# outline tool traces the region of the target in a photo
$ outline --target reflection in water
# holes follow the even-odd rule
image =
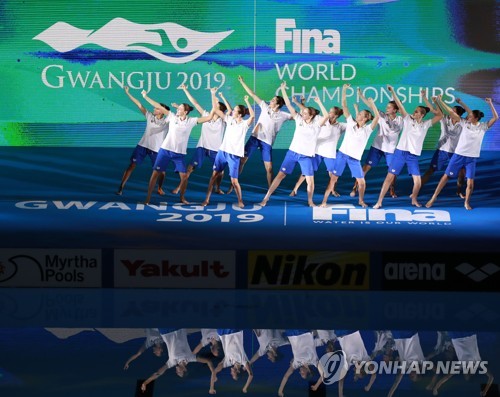
[[[498,367],[492,359],[499,353],[499,334],[443,331],[360,330],[260,329],[251,329],[79,328],[16,328],[0,329],[0,391],[2,396],[87,396],[91,394],[111,396],[131,395],[139,378],[138,395],[153,395],[152,384],[155,380],[155,396],[169,395],[184,396],[215,394],[224,396],[240,394],[292,396],[325,395],[337,396],[365,394],[375,396],[419,396],[423,395],[460,396],[471,393],[494,396],[497,389],[493,383]],[[25,340],[37,341],[21,360],[17,353]],[[342,357],[342,362],[337,362],[331,357]],[[39,363],[32,367],[30,362]]]

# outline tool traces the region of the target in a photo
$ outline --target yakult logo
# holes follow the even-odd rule
[[[292,42],[292,52],[306,54],[312,53],[319,54],[340,54],[340,34],[337,30],[329,29],[322,31],[318,29],[296,29],[295,19],[276,19],[276,53],[285,53],[285,47],[287,42]]]
[[[146,53],[157,59],[167,63],[180,64],[186,63],[198,58],[232,33],[234,31],[208,33],[192,30],[175,23],[145,24],[137,24],[122,18],[115,18],[99,29],[95,30],[80,29],[64,22],[57,22],[33,38],[44,42],[57,51],[63,53],[71,51],[79,47],[89,44],[94,44],[113,51],[138,51]],[[169,44],[178,52],[186,56],[176,57],[164,55],[164,44]]]

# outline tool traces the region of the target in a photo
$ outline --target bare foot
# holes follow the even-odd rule
[[[396,194],[394,189],[390,189],[390,195],[392,198],[396,198],[398,197],[397,194]]]
[[[226,194],[229,194],[233,192],[234,188],[232,185],[231,185],[227,191]]]
[[[180,200],[183,204],[189,205],[191,203],[189,202],[183,197],[181,197]]]
[[[432,391],[432,393],[435,397],[436,396],[438,395],[438,391],[435,387]]]
[[[260,203],[259,204],[260,206],[265,207],[267,203],[267,200],[264,200]]]
[[[465,202],[467,203],[464,203],[465,208],[468,210],[472,210],[472,208],[469,203]]]
[[[144,201],[143,204],[145,205],[149,205],[149,201]]]
[[[331,194],[335,197],[340,197],[340,195],[337,191],[333,190]],[[355,196],[350,196],[353,197]]]
[[[414,200],[413,199],[411,203],[413,206],[420,207],[422,206],[418,201]]]
[[[465,195],[461,192],[457,193],[457,194],[461,199],[465,199]]]
[[[289,195],[290,197],[294,197],[298,194],[297,193],[296,191],[292,191]]]
[[[366,208],[369,206],[363,201],[359,201],[359,205],[364,208]]]
[[[308,206],[311,207],[316,207],[316,205],[312,202],[308,202]]]
[[[373,207],[374,209],[378,209],[382,207],[382,204],[380,203],[376,203]]]
[[[161,187],[159,187],[157,191],[158,194],[162,196],[166,194],[165,193]]]
[[[226,194],[219,188],[215,188],[214,191],[216,194],[222,195]]]
[[[119,189],[116,193],[116,195],[121,196],[123,191],[121,190],[123,189]]]
[[[356,189],[354,189],[350,192],[349,196],[350,194],[350,197],[355,197],[356,195]]]
[[[324,203],[323,201],[320,205],[320,207],[324,208],[327,207],[327,202],[324,201]]]
[[[201,205],[205,207],[206,206],[210,203],[209,202],[208,200],[205,200]]]
[[[433,205],[435,200],[433,199],[432,199],[428,201],[425,206],[427,208],[431,208]]]
[[[244,204],[243,201],[239,201],[238,203],[238,207],[240,208],[244,208]]]
[[[180,190],[180,187],[178,187],[174,189],[171,191],[171,193],[176,194],[178,194]]]

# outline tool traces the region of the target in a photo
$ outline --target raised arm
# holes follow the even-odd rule
[[[422,89],[421,91],[421,95],[422,99],[427,107],[429,107],[431,113],[436,114],[441,111],[440,110],[439,106],[435,106],[437,107],[435,109],[434,106],[429,100],[425,89]]]
[[[358,87],[357,91],[358,93],[359,98],[364,102],[366,106],[370,107],[370,105],[367,98],[363,95],[361,88]]]
[[[459,98],[457,98],[456,101],[458,104],[462,106],[467,113],[468,115],[472,113],[472,110]]]
[[[321,110],[322,114],[322,116],[320,120],[319,125],[322,126],[325,124],[328,119],[329,115],[327,110],[324,106],[319,97],[315,97],[314,100],[319,106]]]
[[[294,95],[293,97],[292,95],[292,102],[299,107],[300,110],[302,110],[306,108],[305,104],[304,106],[305,100],[305,99],[302,95],[299,102]]]
[[[375,115],[370,125],[373,131],[377,127],[379,119],[379,113],[377,108],[372,97],[367,100],[368,101],[368,105],[370,108],[373,114]]]
[[[144,393],[146,390],[147,385],[158,378],[162,375],[163,375],[165,371],[169,368],[167,364],[166,364],[159,369],[159,370],[154,373],[146,380],[142,383],[141,388],[141,389]]]
[[[432,97],[433,101],[436,105],[436,107],[433,112],[432,110],[431,110],[434,114],[434,116],[431,121],[432,125],[436,124],[438,122],[443,118],[443,114],[439,105],[438,104],[438,98],[436,97]]]
[[[285,81],[283,81],[280,86],[282,96],[289,111],[293,118],[297,115],[297,113],[290,101],[288,95],[286,91],[287,86]]]
[[[253,108],[249,100],[248,95],[245,95],[245,102],[247,106],[248,110],[248,113],[250,116],[247,121],[248,126],[251,126],[255,117],[255,113],[253,110]]]
[[[124,370],[127,370],[132,361],[133,361],[139,357],[146,349],[146,347],[144,343],[134,355],[130,356],[124,366]]]
[[[254,100],[256,102],[259,104],[262,102],[262,99],[256,95],[256,93],[251,89],[250,89],[244,81],[242,76],[238,76],[238,80],[241,84],[245,90]]]
[[[461,117],[449,106],[442,100],[442,96],[438,94],[437,99],[437,104],[440,108],[445,110],[450,116],[454,121],[459,122],[461,119]]]
[[[145,115],[147,110],[144,107],[135,97],[130,94],[128,86],[124,86],[124,88],[125,92],[130,99],[139,109],[143,115]]]
[[[387,397],[392,397],[394,394],[402,379],[403,375],[403,373],[398,373],[394,382],[389,392]]]
[[[401,101],[397,95],[396,92],[392,86],[388,85],[387,87],[390,92],[392,93],[394,101],[395,101],[400,113],[403,117],[406,117],[408,114]]]
[[[253,372],[250,363],[247,362],[245,365],[246,370],[248,374],[248,377],[246,382],[242,390],[244,394],[248,392],[248,389],[253,379]]]
[[[498,119],[498,114],[494,106],[491,98],[485,98],[485,101],[489,104],[493,117],[489,120],[487,124],[488,128],[490,128]]]
[[[203,114],[205,110],[191,94],[188,89],[188,86],[187,86],[183,84],[180,87],[179,85],[179,89],[182,89],[186,95],[188,99],[194,107],[198,111],[200,115],[204,115]]]
[[[167,116],[169,115],[170,111],[166,109],[157,102],[149,97],[147,94],[147,93],[144,89],[141,93],[144,99],[154,107],[160,109],[161,112]]]
[[[344,84],[342,90],[342,97],[341,102],[343,110],[343,113],[346,119],[351,115],[348,108],[347,104],[347,100],[346,96],[347,88],[351,85],[349,84]]]
[[[293,366],[291,364],[284,375],[280,384],[278,392],[278,396],[283,397],[284,395],[284,388],[290,376],[293,374],[294,370]]]
[[[215,113],[215,109],[213,107],[210,112],[208,116],[205,116],[197,118],[197,123],[199,124],[207,122],[213,119],[213,117]]]
[[[226,107],[228,113],[231,113],[233,109],[229,102],[227,100],[222,92],[219,92],[219,95]]]

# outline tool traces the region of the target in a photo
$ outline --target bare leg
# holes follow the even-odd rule
[[[356,181],[358,185],[359,199],[359,205],[366,209],[367,205],[364,201],[364,196],[366,188],[366,183],[364,178],[356,178]]]
[[[125,171],[123,175],[122,180],[120,184],[119,188],[116,194],[118,195],[122,195],[123,190],[126,183],[136,166],[136,164],[135,162],[131,162],[128,167]]]
[[[309,207],[314,207],[315,205],[313,201],[314,187],[315,189],[314,182],[314,176],[305,176],[305,178],[307,185],[307,189],[308,203]]]
[[[187,177],[188,179],[189,177],[194,170],[194,168],[192,165],[188,165],[187,172],[186,171]],[[179,185],[174,189],[172,191],[173,194],[178,194],[181,189],[182,179],[179,183]]]
[[[223,178],[224,172],[223,170],[218,176],[215,182],[214,192],[218,194],[224,194],[220,187]]]
[[[328,198],[330,195],[338,179],[338,178],[336,175],[332,174],[330,174],[330,179],[327,188],[326,188],[322,203],[321,202],[321,207],[326,207]]]
[[[165,194],[162,188],[165,178],[165,171],[164,171],[160,173],[158,180],[158,189],[157,191],[159,195],[165,195]]]
[[[267,202],[272,194],[280,184],[287,174],[281,171],[279,171],[268,190],[265,196],[260,204],[262,206],[266,206]]]
[[[187,187],[188,179],[187,173],[185,173],[179,172],[180,180],[181,180],[180,185],[180,201],[185,204],[189,204],[189,203],[185,198],[185,192]]]
[[[156,182],[161,172],[154,169],[150,178],[146,200],[145,200],[144,204],[149,204],[152,192],[156,184]]]
[[[474,189],[474,179],[467,179],[467,185],[466,189],[465,200],[464,205],[467,210],[471,210],[472,208],[470,205],[470,200],[472,193]]]
[[[391,185],[396,177],[396,175],[391,173],[388,173],[383,183],[379,196],[377,203],[375,204],[373,208],[377,209],[382,207],[382,203],[385,196]]]
[[[425,173],[422,177],[422,181],[421,182],[422,186],[426,184],[435,171],[433,167],[431,166]]]
[[[239,183],[237,178],[231,178],[231,182],[234,188],[235,193],[236,193],[238,201],[238,207],[240,208],[244,208],[244,204],[242,198],[242,192],[241,187]]]
[[[264,161],[265,171],[266,169],[266,174],[268,185],[268,187],[270,187],[274,177],[273,171],[272,162],[268,162]]]
[[[453,374],[449,374],[444,376],[440,379],[434,387],[432,391],[433,391],[433,395],[437,397],[439,388],[453,376]]]
[[[241,175],[243,169],[245,165],[249,158],[248,157],[244,157],[240,159],[240,161],[238,175]],[[227,194],[230,194],[233,190],[233,185],[231,184],[227,192]]]
[[[396,180],[397,178],[395,174],[394,179],[390,187],[390,194],[392,198],[397,198],[397,195],[395,191]]]
[[[206,206],[209,204],[210,198],[213,188],[214,185],[220,173],[214,170],[210,179],[209,183],[205,200],[202,204],[202,206]]]
[[[434,193],[431,198],[426,204],[425,206],[428,208],[432,207],[432,206],[436,200],[441,191],[447,183],[449,178],[445,173],[440,180],[438,184]]]
[[[488,378],[486,385],[484,389],[481,393],[481,396],[486,396],[494,380],[494,378],[492,374],[491,374],[488,370],[486,374]]]
[[[296,196],[299,188],[306,178],[304,175],[300,175],[292,191],[292,192],[288,195],[292,197]]]
[[[350,197],[355,197],[356,193],[358,190],[358,181],[357,178],[350,194]],[[371,168],[371,166],[367,164],[365,164],[362,169],[363,171],[365,176]]]
[[[412,200],[411,203],[412,205],[417,207],[421,207],[421,205],[417,200],[418,196],[421,186],[421,179],[420,175],[413,175],[413,188],[411,196]]]
[[[336,190],[337,181],[336,181],[333,186],[332,189],[331,195],[335,197],[340,197],[340,195]],[[329,174],[330,178],[333,175],[330,171]]]
[[[465,169],[463,168],[461,168],[457,179],[457,194],[460,198],[465,199],[465,195],[462,192],[462,187],[465,180]]]

